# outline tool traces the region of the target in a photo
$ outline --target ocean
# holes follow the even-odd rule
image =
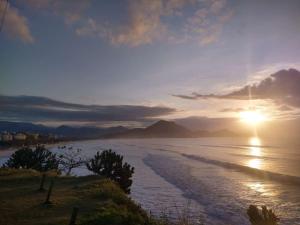
[[[125,160],[135,167],[135,171],[131,191],[131,197],[144,208],[156,216],[166,215],[174,219],[185,213],[194,221],[200,220],[209,225],[226,225],[230,224],[235,225],[249,224],[246,211],[250,204],[265,205],[271,208],[281,219],[281,224],[294,225],[300,224],[300,145],[296,142],[277,140],[270,140],[255,138],[168,138],[163,139],[126,139],[94,140],[75,142],[69,142],[64,145],[76,148],[81,148],[84,156],[88,158],[93,156],[96,152],[105,149],[111,149],[123,155]],[[85,168],[78,168],[73,171],[74,175],[80,176],[90,174]],[[0,156],[0,163],[5,161],[12,151],[1,151]],[[53,151],[63,151],[56,147],[52,146]]]

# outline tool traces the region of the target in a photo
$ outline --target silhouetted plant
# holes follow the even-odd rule
[[[35,150],[32,150],[32,149],[28,147],[24,147],[20,149],[13,153],[9,159],[4,165],[4,167],[21,169],[32,169],[43,172],[51,170],[58,170],[59,161],[56,158],[56,154],[54,154],[47,149],[43,146],[39,145],[40,146],[36,146]]]
[[[111,150],[106,150],[102,152],[97,152],[95,156],[90,161],[86,163],[87,169],[99,175],[101,175],[110,179],[118,183],[120,187],[124,190],[124,192],[129,194],[130,192],[130,187],[132,184],[132,179],[131,179],[134,172],[134,167],[131,167],[127,162],[123,163],[123,156],[117,154]]]
[[[252,225],[277,225],[279,221],[279,218],[275,215],[271,209],[267,209],[267,207],[266,206],[262,206],[261,209],[258,209],[258,207],[254,205],[250,205],[247,211],[247,213],[249,217],[249,221],[250,221]]]
[[[85,161],[81,156],[81,149],[77,149],[75,150],[71,147],[69,147],[63,154],[59,155],[59,163],[63,170],[65,171],[67,175],[70,175],[72,170],[73,169],[81,166],[84,165]]]

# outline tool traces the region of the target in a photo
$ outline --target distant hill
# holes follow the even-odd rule
[[[211,132],[203,130],[199,131],[191,131],[188,129],[175,123],[175,122],[161,120],[145,128],[138,128],[129,130],[116,134],[112,133],[103,137],[108,138],[184,138],[207,137],[222,137],[237,136],[237,134],[231,131],[225,130],[220,130]]]
[[[57,127],[50,127],[42,125],[29,123],[14,122],[0,121],[0,132],[6,131],[11,132],[22,132],[37,133],[45,135],[49,134],[53,134],[68,138],[84,139],[95,138],[100,138],[105,135],[111,134],[115,134],[126,131],[129,129],[121,126],[107,128],[91,127],[79,127],[65,126],[65,125]]]
[[[147,138],[178,137],[188,137],[191,135],[191,131],[190,131],[184,127],[176,124],[177,123],[166,121],[161,120],[146,128],[137,128],[133,129],[117,134],[106,135],[105,137],[108,138]]]
[[[109,138],[184,138],[207,137],[220,137],[239,136],[233,132],[228,130],[206,131],[207,130],[192,131],[186,128],[171,121],[161,120],[145,128],[138,128],[130,129],[120,126],[107,128],[91,127],[74,127],[65,125],[57,127],[49,127],[47,126],[29,123],[13,122],[0,121],[0,132],[6,131],[11,132],[21,132],[38,133],[44,135],[51,134],[58,135],[62,137],[74,139],[86,139]]]

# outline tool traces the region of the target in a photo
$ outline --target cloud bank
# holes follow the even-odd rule
[[[300,108],[300,72],[295,69],[290,69],[288,70],[281,70],[271,75],[265,79],[256,84],[251,85],[247,85],[243,87],[236,91],[231,92],[227,94],[221,95],[212,94],[206,95],[194,92],[190,95],[179,95],[177,94],[172,96],[178,97],[184,99],[194,100],[206,98],[230,99],[235,100],[248,100],[249,98],[253,99],[272,100],[278,104]],[[285,106],[285,111],[287,108]]]
[[[7,34],[7,36],[8,36],[15,39],[20,39],[22,42],[27,43],[33,43],[34,39],[31,33],[28,22],[27,18],[21,15],[18,9],[14,7],[10,4],[4,1],[0,1],[1,19],[2,19],[3,14],[5,11],[5,16],[3,26],[3,32]]]
[[[97,21],[91,18],[89,18],[85,25],[77,29],[76,33],[81,36],[96,36],[108,39],[112,44],[117,45],[125,44],[131,46],[138,46],[142,44],[148,44],[158,40],[163,40],[175,43],[187,41],[197,41],[203,45],[210,44],[217,41],[221,33],[223,25],[231,18],[233,12],[228,6],[226,0],[205,0],[201,1],[193,0],[157,0],[153,1],[145,0],[129,0],[128,11],[128,20],[126,24],[109,25],[105,24],[101,21]],[[175,20],[176,22],[176,28],[172,27]],[[192,11],[192,13],[186,13],[186,11]]]
[[[31,43],[35,40],[30,31],[27,18],[19,13],[18,8],[26,8],[40,12],[45,11],[49,12],[55,16],[61,17],[66,25],[71,25],[77,35],[82,36],[95,37],[108,40],[112,45],[119,45],[138,46],[152,43],[156,41],[164,41],[172,43],[179,43],[187,41],[195,41],[203,45],[214,43],[218,40],[222,32],[223,27],[233,15],[233,11],[226,0],[150,0],[128,0],[123,13],[128,18],[117,23],[113,23],[119,15],[112,13],[106,21],[102,20],[91,15],[88,10],[94,5],[99,8],[103,3],[97,3],[90,0],[74,0],[70,1],[52,0],[26,0],[28,1],[16,0],[16,6],[9,5],[6,21],[6,33],[27,43]]]
[[[89,123],[121,121],[147,121],[162,116],[168,115],[177,111],[175,109],[161,106],[154,106],[154,107],[135,105],[109,105],[105,106],[99,105],[86,105],[69,103],[58,101],[43,97],[23,96],[0,96],[0,120],[7,121],[17,121],[40,122],[87,122]]]

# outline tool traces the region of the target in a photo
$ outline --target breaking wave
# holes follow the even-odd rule
[[[233,163],[222,161],[210,159],[203,157],[194,155],[184,154],[185,153],[181,154],[181,155],[187,158],[215,165],[245,173],[249,175],[255,176],[264,179],[286,183],[284,184],[300,185],[300,177],[271,172],[254,168]]]
[[[189,166],[182,164],[178,161],[162,155],[156,155],[150,154],[142,160],[156,173],[167,181],[183,191],[184,195],[187,199],[192,199],[196,201],[204,207],[204,213],[201,217],[205,220],[205,224],[212,225],[237,224],[247,224],[247,220],[244,208],[246,204],[240,201],[234,196],[234,192],[229,193],[229,191],[225,197],[224,192],[224,187],[226,182],[225,178],[215,180],[211,183],[212,180],[204,180],[196,179],[192,174]]]

